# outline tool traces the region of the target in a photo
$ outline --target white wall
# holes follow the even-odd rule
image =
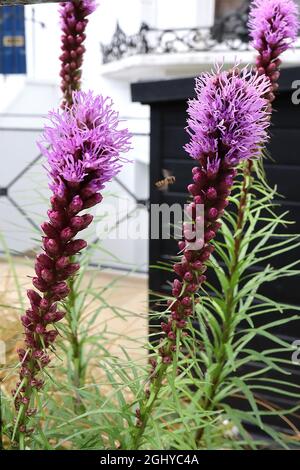
[[[211,26],[214,16],[214,0],[99,0],[100,6],[90,18],[87,32],[86,53],[83,70],[83,89],[92,89],[99,93],[112,96],[121,116],[127,118],[130,130],[134,133],[133,148],[128,157],[134,162],[127,165],[120,175],[120,179],[136,195],[143,198],[148,196],[149,139],[141,134],[149,134],[149,107],[131,102],[129,81],[137,81],[137,63],[126,70],[123,63],[117,64],[120,68],[116,73],[109,75],[101,62],[100,43],[109,43],[115,30],[117,20],[127,35],[137,33],[142,21],[159,28]],[[59,81],[60,29],[58,23],[58,6],[54,4],[25,6],[28,71],[27,76],[7,77],[0,77],[0,153],[5,157],[5,171],[0,172],[0,187],[5,185],[12,176],[22,170],[38,153],[34,142],[44,121],[42,116],[51,108],[58,108],[60,98]],[[180,76],[198,73],[216,59],[211,52],[189,54],[167,54],[161,57],[155,56],[147,57],[147,68],[143,60],[140,65],[145,73],[139,76],[149,80],[164,76]],[[7,206],[4,199],[0,197],[0,224],[7,234],[11,247],[23,252],[31,244],[28,225],[16,211]],[[108,240],[103,243],[108,251],[113,251],[122,262],[146,267],[147,262],[147,242],[125,241],[116,244]],[[39,162],[12,190],[16,199],[22,204],[31,205],[33,180],[40,181],[45,177]],[[124,198],[129,196],[114,182],[109,188],[110,198],[117,194]],[[36,197],[30,211],[38,217],[44,206],[38,206]],[[105,259],[108,264],[118,263],[113,256],[106,255]],[[20,127],[19,131],[1,131],[1,128],[11,128]],[[24,224],[25,228],[20,234],[14,227]],[[166,71],[166,64],[175,59],[175,63]],[[291,51],[289,57],[298,55]],[[26,128],[33,129],[31,133],[26,132]],[[224,59],[224,51],[219,54]],[[146,216],[142,223],[147,224]],[[42,188],[47,185],[38,183]]]
[[[43,116],[52,108],[58,108],[60,99],[59,80],[60,29],[58,23],[57,4],[25,6],[26,20],[27,58],[28,76],[16,76],[0,77],[0,152],[6,159],[5,171],[0,174],[0,187],[5,186],[37,156],[38,150],[35,142],[39,135],[44,122]],[[110,41],[118,18],[128,29],[128,33],[135,33],[140,24],[141,14],[141,4],[139,0],[130,0],[133,14],[129,15],[124,1],[116,0],[102,0],[100,9],[92,16],[88,27],[87,52],[84,63],[83,89],[92,89],[96,92],[112,96],[121,116],[128,118],[128,126],[133,133],[144,133],[149,131],[147,108],[131,103],[129,83],[101,78],[101,67],[100,42]],[[20,207],[25,209],[31,218],[39,223],[42,215],[46,210],[46,204],[38,198],[42,187],[43,198],[47,192],[47,184],[41,162],[37,162],[10,190],[10,194]],[[20,253],[28,252],[34,245],[34,230],[31,225],[8,200],[0,197],[0,229],[6,236],[8,244],[13,251]],[[94,261],[116,266],[120,265],[147,270],[147,241],[122,240],[122,241],[102,240],[107,254],[100,253]],[[139,197],[148,197],[148,139],[136,135],[133,139],[133,149],[128,156],[133,162],[126,165],[119,178],[129,189]],[[112,183],[107,189],[107,202],[116,202],[116,195],[123,199],[129,199],[129,206],[134,208],[134,202],[117,183]],[[90,240],[94,240],[97,235],[95,225],[90,235]],[[8,130],[17,127],[19,130]]]
[[[157,4],[157,27],[161,29],[174,28],[190,28],[202,26],[210,26],[213,24],[214,6],[214,0],[156,0]]]

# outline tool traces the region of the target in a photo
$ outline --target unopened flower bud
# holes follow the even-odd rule
[[[32,284],[40,291],[42,292],[46,292],[48,287],[47,283],[40,279],[36,277],[35,276],[32,280]]]
[[[191,306],[192,302],[192,301],[190,297],[184,297],[181,302],[182,305],[186,307],[187,307]]]
[[[47,237],[54,238],[57,236],[57,230],[54,226],[47,222],[44,222],[41,226],[41,228]]]
[[[90,214],[86,214],[82,216],[77,216],[72,218],[70,222],[72,228],[76,230],[76,231],[80,231],[83,230],[89,226],[93,219],[93,216]]]
[[[209,187],[206,193],[206,196],[208,200],[215,200],[217,197],[217,192],[215,188],[214,187],[210,187],[210,189]]]
[[[61,212],[57,211],[49,210],[48,211],[47,213],[51,223],[54,227],[59,229],[60,228],[62,227],[64,222],[64,218]]]
[[[65,253],[69,256],[72,256],[78,253],[85,248],[86,248],[87,244],[87,243],[85,240],[79,239],[71,242],[67,245],[65,249]]]
[[[81,211],[83,208],[83,202],[81,198],[78,195],[74,197],[70,204],[68,208],[68,211],[69,215],[74,215]]]
[[[53,282],[54,278],[54,276],[53,272],[47,269],[43,269],[41,273],[41,276],[43,280],[47,283],[49,283]]]
[[[38,307],[41,301],[41,296],[35,291],[30,289],[30,290],[27,291],[27,295],[32,306],[33,307]]]
[[[51,287],[51,290],[53,294],[60,295],[68,295],[69,291],[69,288],[65,282],[61,282]]]
[[[46,237],[43,239],[43,243],[46,253],[51,256],[56,255],[59,253],[60,249],[60,247],[58,243],[55,239],[51,239]]]
[[[75,234],[74,235],[74,231],[69,227],[65,227],[60,233],[60,238],[63,242],[67,242],[71,240]]]
[[[37,257],[37,261],[44,267],[50,269],[53,267],[53,261],[45,254],[39,254]]]
[[[83,208],[85,209],[90,208],[94,206],[102,201],[103,197],[100,193],[96,193],[96,194],[89,198],[84,201],[84,205]]]
[[[65,269],[69,264],[70,263],[69,258],[69,257],[64,256],[60,258],[56,261],[56,269],[59,270]]]
[[[165,356],[164,358],[163,356],[162,362],[167,365],[171,364],[172,362],[172,360],[170,356]]]
[[[198,189],[196,185],[194,184],[189,184],[187,188],[190,194],[194,196],[196,196],[198,192]]]

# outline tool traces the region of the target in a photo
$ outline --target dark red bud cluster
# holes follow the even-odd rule
[[[62,46],[61,44],[62,53],[60,57],[61,63],[61,68],[60,75],[62,79],[61,86],[64,96],[63,106],[72,104],[72,91],[80,89],[81,75],[81,69],[85,48],[83,44],[86,38],[85,31],[88,21],[87,16],[89,13],[85,6],[84,1],[78,0],[73,2],[69,2],[61,8],[62,35],[61,38]]]
[[[26,349],[19,349],[18,354],[21,365],[20,370],[20,380],[13,392],[15,406],[17,411],[22,405],[25,409],[24,417],[29,417],[34,414],[34,410],[30,408],[30,395],[29,391],[33,388],[38,390],[43,387],[43,382],[39,377],[40,372],[50,363],[50,357],[47,352],[48,348],[52,346],[56,339],[58,334],[55,324],[64,318],[65,312],[58,309],[58,303],[67,297],[69,293],[68,280],[76,274],[80,267],[79,263],[74,263],[71,257],[84,249],[88,245],[84,239],[75,239],[77,234],[88,227],[93,220],[93,216],[89,214],[79,215],[81,211],[87,207],[91,207],[101,200],[102,196],[98,193],[91,195],[87,188],[91,187],[91,181],[81,183],[76,189],[66,183],[63,195],[52,195],[51,200],[51,207],[48,212],[48,220],[40,226],[45,235],[42,240],[44,251],[37,255],[35,262],[35,275],[32,279],[32,283],[36,290],[30,289],[27,293],[30,305],[21,319],[24,328]]]
[[[178,245],[182,255],[180,261],[174,265],[174,270],[177,276],[172,285],[172,295],[175,299],[169,301],[169,307],[171,311],[168,321],[161,324],[161,328],[167,341],[163,339],[159,351],[163,363],[167,365],[172,362],[172,354],[176,349],[176,335],[178,330],[182,330],[186,327],[188,318],[193,314],[194,302],[194,295],[206,280],[205,272],[207,268],[205,264],[209,259],[214,248],[211,242],[215,237],[221,226],[219,220],[222,216],[227,205],[236,170],[228,167],[224,164],[217,168],[206,166],[202,164],[192,169],[193,183],[188,186],[188,190],[193,199],[187,210],[193,225],[197,222],[197,214],[196,207],[199,203],[204,205],[204,216],[203,220],[204,232],[204,240],[193,240],[194,249],[190,249],[190,240],[180,241]]]
[[[273,52],[268,52],[264,51],[258,56],[256,60],[257,72],[261,75],[266,75],[270,80],[271,84],[270,91],[266,94],[266,98],[271,104],[275,99],[275,94],[279,87],[278,81],[280,76],[280,69],[281,61],[278,57],[282,52],[274,50]]]

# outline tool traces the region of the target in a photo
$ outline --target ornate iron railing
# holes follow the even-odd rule
[[[0,6],[19,5],[35,4],[52,3],[61,3],[65,0],[0,0]]]
[[[127,36],[118,23],[110,44],[106,45],[101,44],[101,48],[103,57],[103,62],[107,63],[118,60],[122,58],[138,54],[160,54],[184,52],[206,51],[215,49],[218,50],[244,50],[248,48],[249,38],[247,25],[249,9],[249,1],[247,0],[243,4],[238,10],[217,20],[212,28],[184,28],[160,30],[152,27],[145,23],[142,24],[137,34],[133,35]]]

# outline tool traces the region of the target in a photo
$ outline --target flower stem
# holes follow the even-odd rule
[[[235,308],[234,293],[239,281],[238,271],[240,259],[241,244],[243,239],[243,228],[245,224],[245,219],[248,197],[251,189],[252,179],[251,173],[253,167],[253,163],[250,159],[245,165],[244,170],[244,176],[241,191],[241,195],[237,215],[237,224],[236,231],[237,235],[234,241],[234,254],[232,264],[230,268],[228,276],[229,286],[227,291],[225,294],[225,318],[222,329],[221,347],[217,354],[216,361],[218,363],[212,378],[212,385],[208,394],[205,398],[202,407],[204,411],[212,411],[214,405],[214,401],[219,385],[220,385],[221,375],[228,358],[226,345],[227,346],[234,334],[234,328],[232,324],[232,321],[234,317]],[[197,431],[196,440],[200,448],[204,432],[204,428],[202,428]]]
[[[67,313],[66,317],[68,329],[68,338],[69,338],[72,350],[71,356],[72,366],[72,380],[75,390],[74,409],[77,413],[81,413],[85,411],[83,403],[78,390],[84,385],[85,379],[84,368],[82,364],[82,347],[79,336],[78,325],[80,318],[80,314],[77,316],[76,305],[76,300],[77,294],[74,281],[73,277],[69,283],[70,292],[67,301],[66,309]]]
[[[156,371],[156,377],[152,383],[151,392],[149,397],[141,407],[139,412],[138,419],[139,425],[135,426],[132,436],[132,443],[131,450],[138,450],[141,444],[142,439],[147,425],[160,391],[162,386],[165,375],[168,365],[161,362]]]

